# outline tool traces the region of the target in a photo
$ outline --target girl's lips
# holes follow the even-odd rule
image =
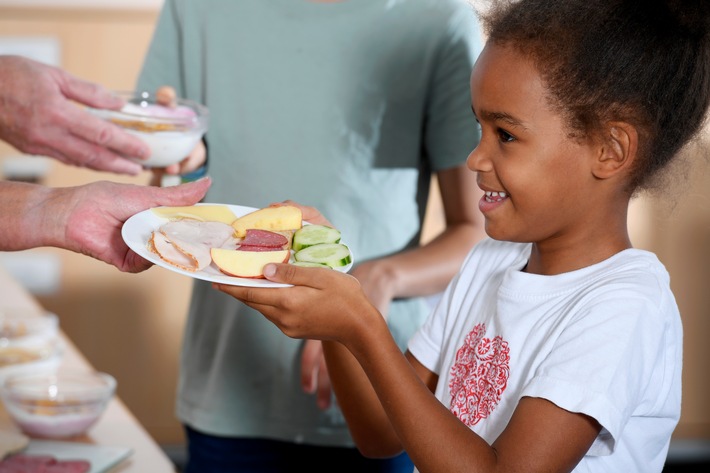
[[[508,195],[504,192],[500,192],[486,191],[482,197],[479,202],[479,208],[482,213],[490,212],[499,207],[506,201],[508,200]]]

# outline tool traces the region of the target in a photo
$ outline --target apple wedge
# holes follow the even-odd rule
[[[290,253],[289,249],[270,251],[248,251],[234,250],[219,248],[211,248],[211,254],[212,260],[217,267],[226,275],[245,278],[263,278],[263,269],[266,264],[271,263],[285,263],[289,261]]]
[[[236,219],[232,224],[234,228],[237,237],[243,238],[246,234],[246,229],[257,229],[273,231],[282,231],[295,230],[302,227],[302,213],[299,208],[292,206],[281,206],[277,207],[268,207],[256,210]]]

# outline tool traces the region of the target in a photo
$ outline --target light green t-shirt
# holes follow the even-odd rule
[[[463,164],[480,137],[470,107],[469,76],[481,41],[475,14],[465,0],[351,0],[329,4],[300,0],[166,0],[138,85],[145,91],[167,84],[175,86],[180,95],[206,104],[211,114],[206,138],[212,187],[204,201],[261,207],[286,198],[319,208],[342,232],[344,241],[351,247],[356,263],[418,245],[431,173]],[[199,280],[195,285],[183,346],[177,410],[181,420],[201,431],[217,435],[259,437],[321,445],[353,445],[338,407],[320,412],[313,396],[304,394],[300,386],[301,341],[289,339],[262,316]],[[395,300],[388,315],[389,326],[402,349],[429,312],[423,299]]]

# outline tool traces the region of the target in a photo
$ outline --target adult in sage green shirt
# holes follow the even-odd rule
[[[429,312],[425,297],[442,291],[481,232],[474,175],[465,168],[465,158],[478,142],[478,129],[470,108],[469,77],[480,42],[476,17],[465,0],[345,0],[338,2],[291,0],[192,1],[166,0],[139,81],[139,88],[152,91],[163,85],[174,85],[179,95],[204,103],[210,109],[210,127],[205,139],[208,156],[208,171],[214,182],[204,201],[259,207],[288,199],[319,208],[340,229],[357,262],[352,272],[387,319],[401,349]],[[298,465],[313,471],[341,471],[345,466],[362,471],[412,471],[408,459],[364,460],[355,449],[336,402],[332,401],[319,343],[291,340],[257,313],[202,281],[195,282],[182,351],[177,413],[188,429],[189,471],[287,471]],[[432,172],[438,176],[447,227],[441,235],[422,247],[419,242]]]

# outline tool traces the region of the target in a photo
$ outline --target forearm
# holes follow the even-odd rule
[[[456,273],[465,257],[479,237],[479,229],[472,221],[448,226],[442,233],[426,245],[391,256],[379,260],[375,263],[384,276],[391,278],[393,286],[393,298],[401,298],[432,295],[443,291]]]
[[[345,414],[354,437],[366,439],[371,450],[365,450],[361,440],[358,446],[366,456],[385,456],[395,454],[398,448],[405,448],[420,472],[444,472],[448,473],[480,471],[493,471],[497,457],[491,446],[454,416],[432,393],[422,381],[416,370],[402,354],[392,338],[388,336],[378,338],[376,342],[371,339],[348,345],[354,359],[360,367],[362,376],[366,376],[373,391],[366,396],[378,396],[378,408],[373,410],[373,404],[361,405],[359,413],[353,411]],[[350,389],[349,393],[342,394],[337,390],[339,402],[344,394],[346,404],[355,405],[349,397],[363,394],[362,388],[354,390],[339,378],[338,383],[344,391]],[[363,429],[364,421],[357,417],[366,417],[371,423],[368,427],[373,430],[367,432]],[[387,416],[389,427],[380,426],[382,414]],[[392,441],[392,434],[396,435],[396,441]],[[355,383],[360,386],[362,381]]]
[[[347,421],[349,429],[357,447],[367,456],[376,457],[391,456],[402,451],[402,446],[391,425],[388,418],[367,377],[353,355],[340,343],[323,341],[323,349],[333,390],[338,400],[338,404]]]
[[[446,226],[440,234],[426,245],[384,258],[365,263],[372,266],[359,269],[355,267],[355,274],[368,288],[379,287],[393,298],[424,296],[441,292],[457,272],[466,255],[476,242],[485,236],[483,220],[477,205],[481,192],[476,183],[476,175],[463,165],[453,168],[440,171],[437,175]],[[371,278],[371,282],[366,281]]]
[[[61,191],[34,184],[14,182],[1,182],[0,187],[0,199],[3,209],[0,213],[0,250],[7,251],[21,250],[43,246],[57,246],[62,237],[63,231],[63,219],[66,214],[58,195]]]

